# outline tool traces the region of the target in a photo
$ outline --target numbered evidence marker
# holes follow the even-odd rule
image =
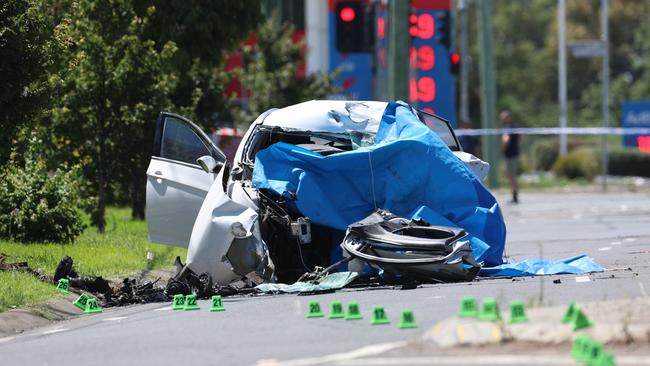
[[[72,304],[80,309],[85,311],[86,307],[86,304],[89,298],[88,294],[82,293]]]
[[[185,296],[181,294],[176,294],[178,295],[174,295],[172,302],[172,310],[184,310],[185,308]]]
[[[498,306],[495,299],[491,298],[485,298],[482,302],[480,311],[478,317],[479,320],[488,321],[495,321],[500,319],[500,315],[499,311]]]
[[[478,312],[475,298],[472,296],[464,296],[461,300],[461,304],[459,314],[458,316],[461,318],[475,318],[478,316]]]
[[[349,304],[348,302],[348,309],[347,313],[345,317],[346,320],[359,320],[363,318],[360,312],[360,309],[358,303],[354,302],[350,302]]]
[[[592,341],[590,337],[586,335],[578,335],[575,339],[571,350],[570,355],[576,360],[580,362],[586,361],[583,356],[590,347],[590,344]]]
[[[576,306],[571,320],[569,325],[573,331],[583,329],[592,326],[592,322],[580,308]]]
[[[341,301],[332,301],[330,304],[330,313],[329,318],[332,319],[341,319],[345,318],[345,315]]]
[[[412,311],[408,309],[404,309],[401,313],[400,322],[398,326],[399,329],[402,329],[417,328],[417,327],[414,316]]]
[[[572,318],[573,318],[576,307],[577,307],[575,303],[571,303],[568,308],[563,317],[561,321],[566,324],[570,323]]]
[[[373,309],[372,316],[370,323],[372,325],[380,325],[389,324],[390,322],[383,307],[379,306],[375,306]]]
[[[225,311],[225,307],[223,306],[222,299],[220,295],[213,295],[211,299],[211,306],[210,311],[213,312]]]
[[[195,295],[191,294],[190,295],[186,295],[185,299],[185,303],[184,310],[199,310],[200,308],[197,303],[197,300]]]
[[[324,317],[324,315],[321,309],[320,305],[318,301],[310,301],[308,305],[308,309],[307,318],[313,318]]]
[[[522,323],[527,323],[528,319],[525,313],[525,308],[523,302],[519,301],[513,301],[510,305],[510,309],[511,311],[509,323],[511,324]]]
[[[100,313],[102,312],[102,308],[97,304],[97,300],[94,298],[89,298],[86,302],[85,313]]]
[[[58,291],[64,294],[68,294],[69,292],[69,280],[67,279],[59,279],[58,283],[56,288],[57,288]]]

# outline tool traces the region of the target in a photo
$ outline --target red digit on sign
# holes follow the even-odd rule
[[[435,52],[433,47],[429,46],[423,46],[418,49],[417,55],[418,53],[417,60],[417,68],[421,70],[431,70],[435,65]]]
[[[417,81],[418,99],[421,101],[426,102],[430,102],[434,100],[436,95],[435,84],[435,80],[430,77],[422,77]]]
[[[424,39],[429,39],[434,36],[435,26],[434,21],[435,23],[434,17],[430,14],[425,13],[418,16],[417,22],[418,32],[418,37]]]

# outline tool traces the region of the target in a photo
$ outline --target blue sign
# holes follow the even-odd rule
[[[415,70],[415,76],[410,79],[410,100],[415,106],[436,114],[450,121],[452,126],[456,126],[455,85],[455,79],[451,72],[451,57],[450,50],[439,42],[436,27],[436,21],[442,17],[450,18],[450,10],[431,10],[427,9],[417,11],[412,23],[411,34],[412,38],[410,54],[411,68]]]
[[[650,101],[626,101],[622,103],[621,126],[625,128],[629,128],[650,127]],[[623,141],[625,147],[644,148],[650,143],[650,136],[630,135],[624,135]]]

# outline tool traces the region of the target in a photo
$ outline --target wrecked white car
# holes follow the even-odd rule
[[[346,261],[352,256],[371,266],[387,269],[404,263],[415,266],[419,272],[426,271],[428,264],[443,263],[456,265],[458,271],[479,267],[471,260],[466,260],[472,249],[461,228],[422,229],[433,222],[412,221],[381,211],[384,207],[373,207],[380,215],[352,226],[346,233],[313,222],[290,204],[292,192],[275,192],[267,187],[259,189],[252,182],[258,153],[274,145],[290,144],[305,153],[328,157],[372,145],[389,102],[327,101],[306,102],[280,109],[272,109],[259,116],[246,132],[232,162],[227,161],[225,156],[199,127],[182,116],[164,112],[158,116],[153,153],[148,169],[146,210],[150,241],[188,248],[187,264],[178,271],[177,278],[191,272],[204,286],[225,285],[251,275],[256,278],[251,282],[295,281],[302,273],[313,271],[315,267],[327,267],[336,261],[331,248],[343,246]],[[484,179],[489,167],[486,163],[463,151],[449,123],[435,115],[411,109],[421,123],[427,125],[444,143],[454,156],[473,172],[473,179]],[[445,280],[453,280],[452,271],[436,269]],[[368,226],[374,230],[372,238],[354,238],[355,234],[370,232]],[[425,255],[433,247],[435,255]],[[363,263],[357,263],[355,268],[361,270]],[[400,243],[399,236],[406,237],[404,243]],[[436,241],[428,246],[426,239]],[[413,253],[416,258],[405,258]],[[371,240],[376,249],[368,245]],[[274,169],[266,165],[266,171]]]

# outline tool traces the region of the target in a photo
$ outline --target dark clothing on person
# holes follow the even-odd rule
[[[514,158],[518,157],[520,153],[519,142],[519,135],[517,134],[509,134],[509,140],[505,147],[505,148],[503,152],[505,157],[508,158]],[[514,126],[510,126],[507,128],[514,128]]]

